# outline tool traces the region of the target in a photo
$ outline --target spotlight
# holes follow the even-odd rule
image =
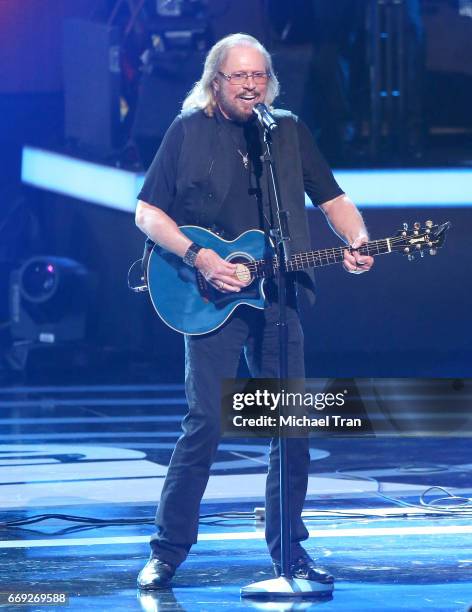
[[[10,313],[12,338],[50,343],[82,339],[85,333],[86,315],[88,307],[90,288],[89,273],[82,264],[67,258],[48,256],[36,256],[29,259],[10,274]]]
[[[180,17],[188,15],[194,15],[204,10],[205,10],[208,0],[157,0],[156,5],[156,12],[161,17]]]

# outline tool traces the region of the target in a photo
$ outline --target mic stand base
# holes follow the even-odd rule
[[[334,588],[334,584],[326,584],[319,582],[297,578],[281,577],[252,583],[241,588],[241,597],[250,598],[267,599],[265,600],[288,598],[310,598],[326,596],[331,594]]]

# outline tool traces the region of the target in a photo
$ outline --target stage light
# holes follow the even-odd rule
[[[375,169],[334,170],[334,177],[360,208],[416,208],[420,207],[435,208],[462,207],[469,208],[472,204],[471,184],[472,180],[472,168],[420,168],[379,170]],[[89,202],[124,211],[134,213],[136,205],[136,197],[144,182],[144,174],[88,162],[57,153],[30,147],[24,147],[22,163],[22,182],[35,187],[66,195],[85,202]],[[136,127],[137,134],[151,136],[147,117],[150,109],[150,102],[157,94],[157,88],[143,103],[142,123]],[[162,104],[154,118],[154,124],[161,126]],[[306,206],[313,207],[306,195]],[[169,115],[171,110],[166,106]]]
[[[156,7],[156,11],[159,16],[166,17],[180,17],[182,14],[182,0],[157,0]]]
[[[91,288],[90,275],[82,264],[68,258],[48,256],[36,256],[29,259],[10,274],[10,313],[12,338],[17,339],[51,343],[83,339],[85,332],[86,316]]]

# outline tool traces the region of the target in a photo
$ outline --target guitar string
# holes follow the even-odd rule
[[[345,250],[350,247],[342,247],[324,249],[317,251],[310,251],[293,255],[287,263],[288,272],[297,271],[298,267],[311,264],[320,265],[326,265],[338,263],[343,259]],[[392,246],[396,246],[399,243],[405,242],[406,236],[399,236],[386,239],[382,239],[368,242],[360,247],[359,252],[363,255],[379,255],[389,253]],[[250,262],[244,264],[255,277],[262,275],[269,270],[273,270],[277,269],[277,258],[275,255],[270,262],[263,259]],[[415,238],[428,237],[431,234],[419,234],[416,236],[409,236]]]
[[[318,251],[311,251],[294,254],[290,259],[289,262],[295,262],[300,259],[303,260],[318,259],[326,257],[339,256],[347,247],[335,247],[327,249],[323,249]],[[378,241],[372,241],[367,245],[360,249],[364,255],[377,254],[381,254],[380,250],[386,247],[388,253],[388,242],[386,238]],[[390,244],[397,242],[394,240],[390,239]],[[261,262],[266,260],[257,260]],[[277,259],[275,255],[273,259]],[[385,242],[385,245],[381,244]],[[373,253],[375,249],[376,253]]]

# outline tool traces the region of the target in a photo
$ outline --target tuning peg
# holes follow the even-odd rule
[[[415,230],[419,230],[421,226],[421,224],[417,221],[416,221],[413,226]]]
[[[404,231],[408,230],[408,223],[404,222],[403,225],[403,230],[406,230]]]
[[[410,254],[412,253],[408,254],[408,256],[407,256],[409,261],[414,261],[415,257],[414,254]]]
[[[433,221],[431,220],[427,220],[425,223],[426,228],[431,229],[433,225]]]
[[[433,248],[432,247],[429,251],[429,254],[432,255],[436,255],[437,253],[437,249]]]
[[[420,252],[420,257],[423,258],[424,256],[424,252],[422,249]]]

